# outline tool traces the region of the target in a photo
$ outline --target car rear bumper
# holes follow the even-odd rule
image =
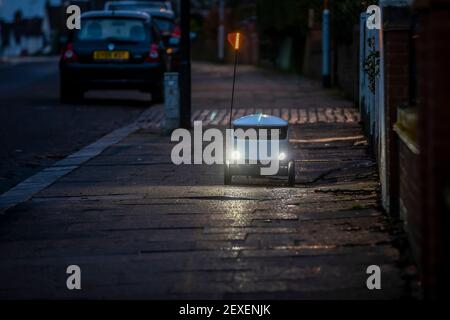
[[[60,70],[61,80],[82,88],[92,88],[105,89],[114,88],[129,89],[150,90],[163,82],[164,69],[161,64],[157,63],[127,64],[93,64],[71,63],[72,64],[61,65]]]

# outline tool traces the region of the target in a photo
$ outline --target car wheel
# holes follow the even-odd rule
[[[294,187],[295,185],[295,162],[293,161],[289,161],[288,166],[288,183],[290,187]]]
[[[226,185],[230,185],[232,182],[232,174],[231,176],[230,171],[229,164],[225,164],[224,167],[224,184]]]
[[[84,92],[82,90],[74,88],[66,83],[65,81],[61,81],[60,84],[60,99],[61,103],[65,103],[70,104],[76,103],[82,101]]]

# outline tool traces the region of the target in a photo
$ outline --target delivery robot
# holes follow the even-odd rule
[[[279,160],[279,168],[275,175],[280,176],[287,176],[289,186],[293,187],[295,184],[295,163],[289,150],[288,129],[288,122],[278,117],[259,113],[244,116],[236,120],[232,121],[232,137],[228,140],[231,140],[226,149],[225,156],[224,183],[226,185],[232,184],[232,176],[261,176],[261,168],[270,166],[267,162],[275,157]],[[273,139],[278,139],[278,154],[273,156],[271,148]],[[256,139],[247,135],[241,136],[238,135],[238,129],[250,134],[256,132]],[[271,129],[277,130],[278,136],[271,136]],[[265,129],[266,135],[259,129]],[[262,147],[265,152],[259,152]],[[254,131],[247,129],[255,129]],[[272,151],[276,152],[276,149]]]

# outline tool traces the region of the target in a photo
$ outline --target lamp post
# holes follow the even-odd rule
[[[2,27],[3,29],[3,11],[2,13],[3,5],[3,0],[0,0],[0,59],[3,55],[3,43],[4,39],[2,38],[3,32]]]
[[[218,57],[219,61],[223,61],[224,59],[224,37],[225,33],[224,24],[224,0],[219,0],[219,17],[218,38]]]

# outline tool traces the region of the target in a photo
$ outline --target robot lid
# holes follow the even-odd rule
[[[233,127],[262,127],[266,128],[271,127],[279,128],[289,126],[287,121],[275,116],[259,113],[257,114],[247,115],[233,121]]]

